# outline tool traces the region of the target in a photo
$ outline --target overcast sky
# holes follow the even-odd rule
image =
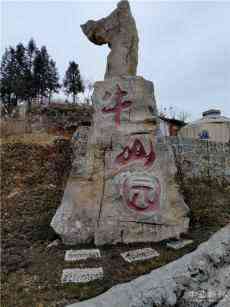
[[[135,18],[139,34],[139,55],[138,74],[154,82],[158,107],[175,107],[178,112],[182,110],[191,114],[193,119],[198,118],[204,110],[211,108],[220,108],[226,116],[230,116],[230,2],[204,2],[144,1],[130,1],[132,12]],[[56,62],[61,78],[62,78],[70,60],[74,60],[79,64],[81,72],[84,78],[94,81],[103,79],[106,65],[106,57],[109,51],[108,46],[97,46],[89,42],[80,30],[80,24],[84,23],[89,19],[98,19],[107,15],[116,7],[116,2],[112,1],[34,1],[3,1],[1,12],[1,27],[2,37],[1,52],[10,45],[15,45],[19,42],[27,43],[30,38],[34,38],[38,46],[46,45],[49,52]]]

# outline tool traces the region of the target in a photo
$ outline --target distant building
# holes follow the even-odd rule
[[[203,117],[202,118],[187,125],[181,129],[179,134],[184,137],[186,137],[204,140],[209,140],[219,142],[229,142],[230,140],[230,118],[225,117],[221,115],[221,111],[212,109],[207,111],[203,112]]]
[[[187,124],[183,121],[176,119],[172,118],[168,118],[162,115],[159,116],[160,122],[160,132],[162,136],[177,136],[180,129],[186,125]]]

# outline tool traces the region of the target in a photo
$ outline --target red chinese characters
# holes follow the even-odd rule
[[[102,108],[102,112],[105,113],[114,113],[115,115],[115,123],[117,129],[120,125],[121,119],[121,112],[125,109],[129,108],[131,106],[132,102],[133,101],[125,100],[123,102],[123,97],[127,95],[127,92],[121,89],[119,85],[116,86],[116,91],[113,98],[115,101],[116,102],[114,107],[107,107],[107,106]],[[112,95],[108,92],[106,92],[105,96],[105,100],[106,99]]]
[[[150,149],[149,153],[146,152],[144,147],[142,143],[139,139],[135,139],[132,146],[131,147],[127,146],[126,146],[120,154],[116,157],[115,162],[116,163],[122,165],[128,164],[129,162],[134,161],[141,160],[144,162],[144,166],[147,167],[151,167],[154,162],[156,157],[151,140],[149,141],[150,145]]]
[[[151,177],[137,178],[136,178],[126,179],[123,184],[123,194],[126,204],[129,208],[139,212],[144,212],[142,213],[159,210],[159,207],[161,190],[160,183],[156,177],[149,178]]]

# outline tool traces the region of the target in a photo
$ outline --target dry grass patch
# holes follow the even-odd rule
[[[24,144],[32,144],[45,145],[49,145],[53,144],[53,142],[59,138],[59,136],[54,134],[50,134],[43,132],[39,132],[35,133],[29,133],[18,135],[10,136],[1,138],[0,141],[1,144],[13,144],[17,143]],[[62,138],[67,139],[69,139],[69,137],[62,136]]]

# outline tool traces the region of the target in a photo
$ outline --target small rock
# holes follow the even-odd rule
[[[57,246],[62,242],[58,239],[57,239],[53,241],[49,244],[48,243],[47,249],[53,247]]]
[[[49,184],[48,187],[50,189],[55,189],[57,187],[53,184]]]
[[[7,197],[7,199],[10,199],[18,195],[19,193],[19,191],[14,191],[10,193]]]
[[[166,246],[175,250],[181,249],[182,248],[188,245],[193,243],[195,241],[191,240],[181,240],[179,241],[172,241],[167,243]]]

